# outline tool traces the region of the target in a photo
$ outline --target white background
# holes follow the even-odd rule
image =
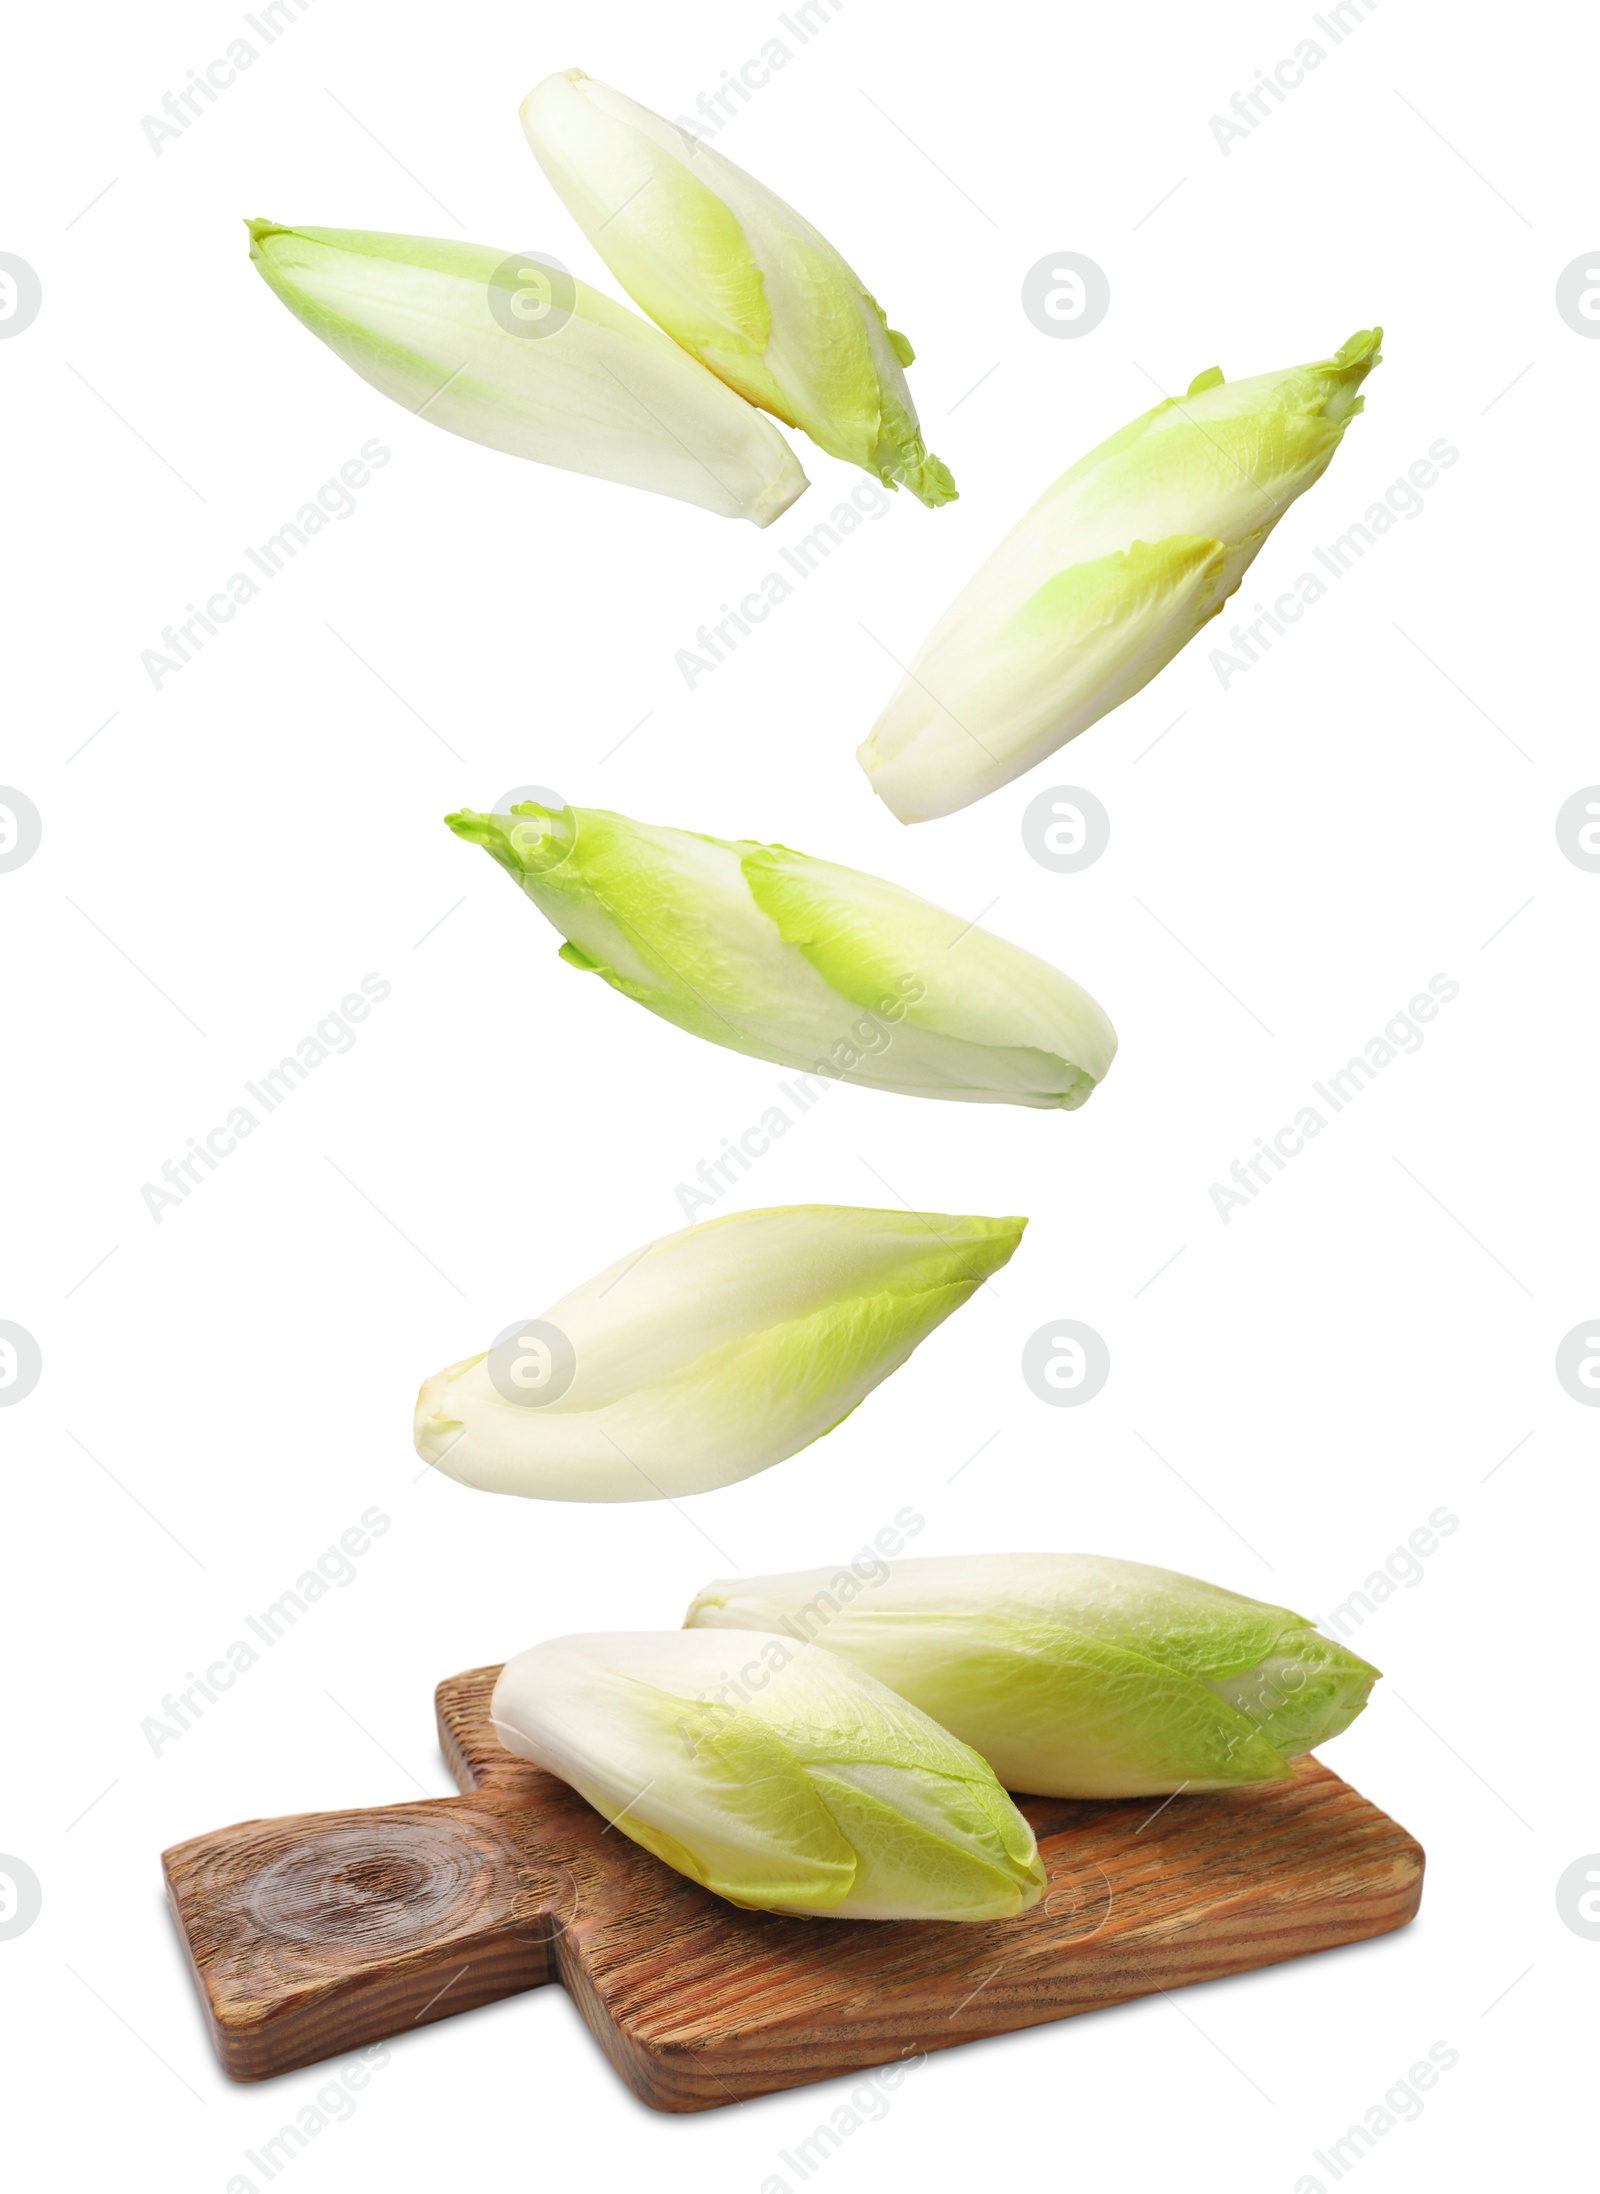
[[[241,218],[410,230],[546,251],[614,290],[525,150],[515,107],[536,79],[573,64],[677,114],[775,35],[767,6],[394,9],[318,2],[158,156],[140,122],[241,33],[243,11],[213,4],[26,17],[10,33],[5,248],[38,270],[44,309],[0,354],[6,396],[10,725],[1,774],[42,812],[42,850],[1,882],[10,1116],[0,1312],[37,1336],[45,1371],[3,1432],[9,1731],[0,1844],[41,1879],[41,1918],[0,1950],[9,2143],[35,2150],[28,2183],[225,2190],[328,2075],[240,2088],[219,2074],[161,1897],[159,1850],[229,1820],[447,1791],[430,1719],[435,1681],[567,1629],[670,1626],[707,1577],[846,1557],[907,1502],[928,1518],[919,1551],[1077,1547],[1172,1565],[1324,1615],[1442,1505],[1460,1525],[1352,1638],[1387,1677],[1331,1761],[1429,1849],[1422,1917],[1386,1941],[932,2058],[823,2168],[829,2189],[1039,2169],[1133,2189],[1331,2186],[1315,2158],[1440,2040],[1461,2062],[1359,2166],[1361,2185],[1486,2184],[1562,2131],[1586,2070],[1574,2012],[1600,1951],[1561,1923],[1556,1879],[1600,1841],[1589,1770],[1596,1432],[1552,1369],[1561,1337],[1593,1314],[1596,877],[1561,856],[1555,812],[1600,773],[1592,699],[1593,386],[1600,355],[1556,314],[1557,275],[1596,243],[1585,54],[1522,11],[1481,35],[1464,17],[1379,6],[1335,48],[1301,7],[950,10],[847,3],[716,138],[844,249],[919,350],[912,391],[963,496],[937,514],[900,495],[692,693],[673,657],[862,477],[801,444],[813,491],[768,532],[477,449],[389,406],[304,333],[252,273]],[[680,1506],[545,1506],[481,1496],[421,1469],[408,1438],[418,1380],[681,1218],[675,1185],[770,1104],[779,1070],[698,1044],[557,962],[555,935],[441,815],[532,781],[651,820],[784,842],[891,876],[1063,965],[1108,1007],[1123,1047],[1107,1086],[1077,1115],[931,1105],[838,1088],[723,1203],[854,1202],[1033,1216],[1015,1262],[832,1437],[762,1477]],[[906,831],[870,794],[852,752],[937,612],[1038,491],[1103,435],[1215,362],[1232,378],[1320,356],[1379,319],[1388,353],[1327,478],[1283,520],[1240,600],[1271,599],[1441,437],[1460,452],[1424,504],[1225,692],[1202,642],[1055,762],[958,816]],[[286,2169],[295,2186],[426,2186],[465,2166],[509,2184],[763,2188],[845,2086],[674,2120],[634,2102],[557,1989],[408,2035],[359,2101]],[[140,1193],[370,971],[393,986],[358,1036],[158,1225]],[[372,1504],[393,1519],[355,1574],[159,1757],[140,1726]],[[158,692],[139,659],[372,436],[393,459],[283,574]],[[1459,999],[1229,1225],[1207,1192],[1438,972]],[[1046,1409],[1019,1376],[1023,1340],[1063,1316],[1106,1336],[1113,1375],[1091,1406]],[[1053,784],[1092,789],[1113,818],[1109,852],[1072,877],[1027,858],[1018,819]],[[1024,273],[1067,248],[1107,270],[1112,310],[1089,337],[1047,340],[1020,311]],[[1224,156],[1208,121],[1311,34],[1329,57]]]

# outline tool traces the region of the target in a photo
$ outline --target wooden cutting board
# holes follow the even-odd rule
[[[1049,1872],[1047,1897],[1017,1919],[975,1925],[801,1919],[741,1911],[662,1865],[557,1780],[499,1748],[487,1710],[498,1667],[449,1678],[436,1693],[442,1751],[464,1795],[380,1808],[245,1822],[178,1845],[163,1854],[169,1895],[224,2067],[236,2080],[265,2079],[550,1981],[563,1982],[622,2079],[652,2107],[681,2112],[711,2108],[1379,1935],[1409,1922],[1420,1904],[1424,1853],[1406,1832],[1313,1758],[1300,1761],[1294,1782],[1170,1800],[1076,1801],[1020,1797]]]

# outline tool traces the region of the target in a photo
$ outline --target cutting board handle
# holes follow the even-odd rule
[[[490,1789],[415,1804],[245,1822],[174,1847],[163,1855],[169,1901],[191,1963],[223,2066],[237,2080],[267,2078],[556,1979],[554,1944],[577,1899],[572,1872],[557,1855],[572,1794],[540,1777],[536,1786],[512,1793]]]

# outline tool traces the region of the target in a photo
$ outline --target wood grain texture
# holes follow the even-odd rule
[[[1424,1854],[1407,1833],[1314,1759],[1300,1761],[1294,1782],[1165,1802],[1017,1799],[1036,1833],[1050,1880],[1046,1898],[1021,1917],[986,1925],[800,1919],[742,1911],[687,1881],[627,1839],[562,1783],[499,1748],[486,1713],[497,1667],[450,1678],[436,1694],[441,1746],[463,1795],[384,1808],[248,1822],[178,1845],[164,1855],[169,1894],[225,2068],[237,2079],[262,2079],[554,1979],[561,1981],[628,2086],[654,2107],[677,2112],[710,2108],[1379,1935],[1412,1919],[1420,1902]]]

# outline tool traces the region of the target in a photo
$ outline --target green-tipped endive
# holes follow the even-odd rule
[[[827,453],[863,467],[891,488],[902,482],[930,508],[957,494],[948,469],[926,450],[904,374],[914,352],[836,249],[782,200],[704,141],[576,69],[547,77],[520,109],[523,128],[536,158],[590,242],[628,294],[661,328],[742,396],[804,432]]]
[[[1032,1832],[982,1759],[894,1692],[819,1648],[792,1648],[768,1636],[677,1632],[560,1637],[508,1661],[496,1684],[490,1709],[501,1745],[565,1780],[626,1835],[688,1878],[744,1908],[850,1919],[978,1922],[1009,1918],[1038,1902],[1047,1882]]]
[[[699,1493],[741,1480],[784,1460],[832,1429],[1013,1254],[1027,1220],[797,1205],[725,1215],[666,1237],[628,1255],[532,1320],[508,1327],[490,1350],[451,1366],[421,1387],[414,1420],[417,1452],[448,1475],[488,1491],[572,1501],[642,1501]]]
[[[1361,402],[1360,385],[1380,359],[1381,329],[1355,334],[1333,358],[1228,384],[1216,367],[1198,375],[1184,397],[1165,400],[1091,451],[1045,492],[952,603],[923,646],[857,755],[874,788],[902,822],[917,822],[956,811],[1024,773],[1145,686],[1220,609],[1285,511],[1324,471]]]
[[[915,1703],[984,1757],[1007,1788],[1047,1795],[1105,1798],[1220,1789],[1290,1778],[1291,1761],[1342,1732],[1363,1708],[1378,1671],[1294,1613],[1170,1571],[1109,1558],[1048,1553],[920,1558],[711,1584],[692,1603],[687,1626],[781,1633],[792,1641],[815,1640]]]
[[[515,456],[656,492],[765,526],[792,504],[808,484],[793,452],[767,420],[646,321],[554,266],[482,245],[385,233],[281,226],[260,220],[249,223],[252,261],[274,292],[303,323],[369,383],[430,423]]]
[[[611,812],[525,803],[506,814],[457,813],[446,819],[457,834],[486,848],[567,940],[559,956],[695,1036],[798,1072],[923,1097],[1073,1110],[1090,1095],[1111,1064],[1118,1039],[1103,1009],[1070,978],[1031,954],[883,879],[774,845],[715,838],[641,823]]]

